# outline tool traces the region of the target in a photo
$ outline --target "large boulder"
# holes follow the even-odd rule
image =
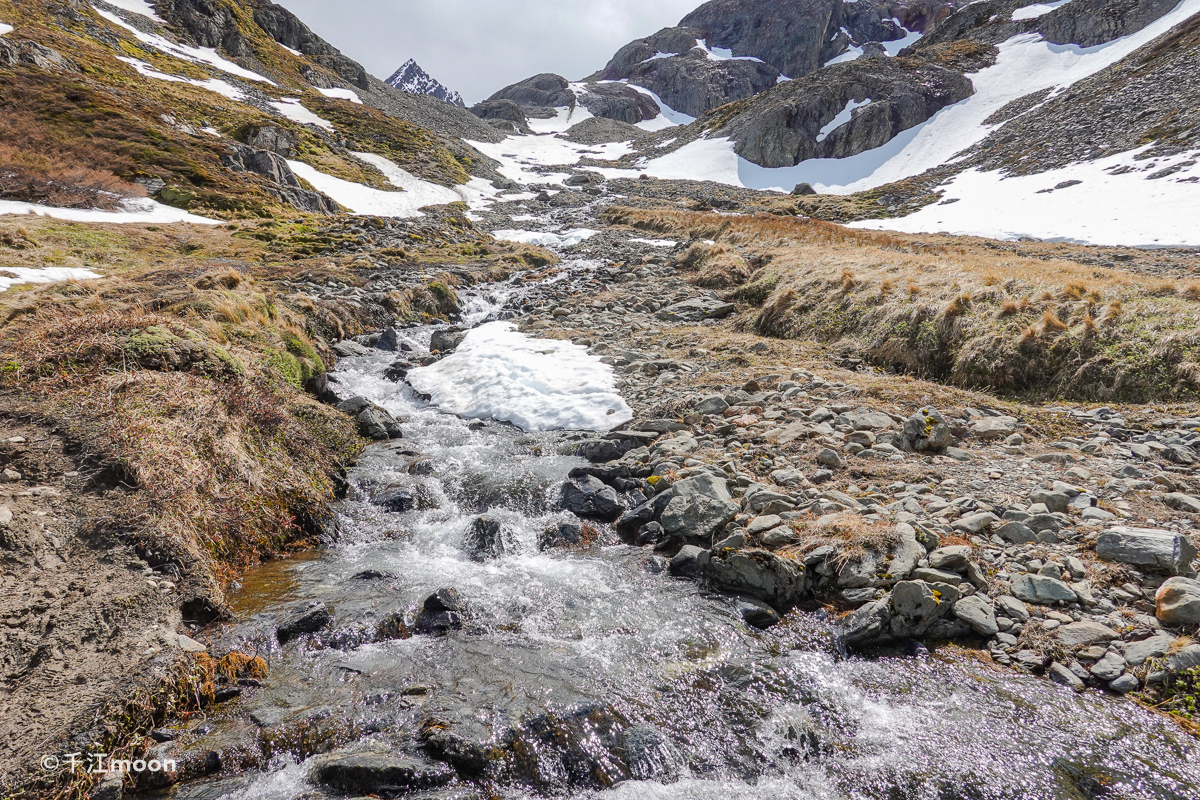
[[[901,581],[893,587],[891,595],[891,635],[899,637],[908,637],[921,636],[950,610],[951,606],[940,598],[935,587],[924,581]]]
[[[1175,575],[1192,575],[1191,563],[1197,558],[1197,549],[1184,535],[1161,529],[1147,529],[1118,526],[1101,533],[1097,539],[1096,548],[1097,555],[1104,560],[1115,561]]]
[[[795,606],[805,595],[809,587],[806,573],[803,564],[780,556],[765,550],[721,550],[712,552],[703,568],[705,577],[718,588],[733,593],[755,597],[782,611]]]
[[[1181,625],[1200,625],[1200,582],[1179,576],[1168,579],[1160,586],[1155,595],[1157,619],[1165,624],[1174,626]]]
[[[733,303],[726,302],[714,297],[698,297],[682,301],[666,307],[657,312],[658,318],[665,321],[680,322],[697,322],[709,319],[717,319],[725,317],[731,314],[737,309]]]
[[[322,603],[315,601],[290,612],[279,624],[276,630],[276,637],[280,644],[284,644],[303,635],[315,633],[328,625],[332,618],[328,608]]]
[[[704,545],[710,545],[715,535],[742,510],[737,502],[733,501],[725,480],[710,474],[702,474],[676,482],[669,491],[671,496],[658,519],[667,534],[681,537],[684,541]]]
[[[592,475],[583,475],[566,482],[563,487],[562,496],[565,508],[580,517],[610,522],[620,517],[625,507],[616,491]]]
[[[938,410],[931,407],[923,407],[905,422],[903,429],[904,439],[911,449],[917,451],[934,451],[944,449],[955,441],[949,425],[945,418]]]
[[[355,396],[336,405],[337,410],[354,417],[358,425],[360,435],[373,440],[379,441],[403,437],[402,430],[399,422],[389,412],[361,396]]]
[[[448,765],[407,756],[381,752],[360,752],[356,753],[319,755],[312,759],[309,766],[310,779],[316,784],[356,795],[374,795],[387,791],[387,796],[444,786],[456,778],[456,772]]]
[[[1023,602],[1045,605],[1061,602],[1074,602],[1078,600],[1078,596],[1070,586],[1062,581],[1048,576],[1027,574],[1016,576],[1012,581],[1012,594]]]
[[[989,637],[994,636],[999,630],[993,605],[984,596],[977,594],[958,600],[954,605],[953,612],[956,617],[970,625],[974,631],[982,636]]]
[[[1117,632],[1099,623],[1085,620],[1061,626],[1055,630],[1055,636],[1063,646],[1072,649],[1108,642],[1120,638]]]

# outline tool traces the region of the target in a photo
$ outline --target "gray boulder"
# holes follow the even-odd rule
[[[337,410],[354,417],[358,425],[360,435],[373,440],[379,441],[403,437],[402,430],[400,424],[389,412],[373,403],[364,397],[356,396],[339,403],[336,407]]]
[[[293,611],[277,626],[276,633],[277,640],[282,645],[300,636],[317,632],[329,624],[332,618],[328,608],[322,603],[315,601]]]
[[[714,536],[740,512],[741,506],[732,500],[725,480],[710,474],[702,474],[676,482],[670,490],[671,496],[658,520],[667,534],[681,537],[686,541],[706,545],[711,544]]]
[[[944,417],[938,410],[931,407],[923,407],[907,420],[903,428],[903,434],[907,443],[913,451],[933,451],[944,449],[955,441],[949,425]]]
[[[1196,549],[1185,536],[1167,530],[1134,528],[1119,525],[1100,534],[1096,544],[1097,555],[1102,559],[1124,563],[1169,573],[1173,575],[1192,574],[1191,565],[1197,555]]]
[[[446,354],[453,352],[467,336],[468,331],[461,328],[452,327],[448,328],[440,328],[431,335],[430,350]]]
[[[1054,631],[1055,636],[1063,646],[1072,649],[1084,647],[1114,640],[1120,638],[1117,632],[1099,623],[1085,620],[1064,625]]]
[[[949,611],[951,604],[942,602],[936,594],[934,586],[923,581],[901,581],[893,587],[891,595],[891,617],[890,632],[895,637],[916,637],[925,634],[932,625]]]
[[[704,566],[708,559],[708,551],[693,545],[684,545],[680,550],[671,560],[669,566],[670,574],[679,577],[697,578],[702,575]]]
[[[665,321],[678,322],[698,322],[708,319],[719,319],[730,315],[736,310],[736,306],[732,303],[725,302],[714,297],[698,297],[682,301],[666,307],[657,312],[658,318]]]
[[[609,522],[615,520],[624,512],[625,508],[616,491],[592,475],[583,475],[565,482],[562,492],[563,501],[565,508],[578,516]]]
[[[310,779],[316,784],[357,795],[375,794],[390,790],[389,797],[398,792],[408,792],[445,786],[455,779],[456,772],[448,765],[407,756],[381,752],[362,752],[358,753],[317,755],[310,761],[309,770]]]
[[[1016,576],[1012,581],[1012,592],[1015,597],[1025,602],[1044,605],[1059,602],[1074,602],[1079,599],[1071,587],[1060,580],[1046,576],[1029,574]]]
[[[704,576],[718,588],[734,593],[755,597],[780,610],[786,610],[796,605],[805,595],[808,589],[807,577],[803,564],[784,558],[765,550],[730,551],[726,550],[712,553],[704,569]]]
[[[976,594],[959,600],[954,604],[953,611],[954,615],[968,624],[974,631],[982,636],[989,637],[994,636],[999,630],[993,605],[984,596]]]

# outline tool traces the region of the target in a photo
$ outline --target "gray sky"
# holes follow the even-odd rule
[[[469,105],[482,100],[500,88],[540,72],[554,72],[576,80],[601,68],[620,46],[678,22],[687,13],[702,4],[703,0],[334,0],[276,0],[296,14],[319,35],[384,80],[410,56],[440,82],[462,93]]]

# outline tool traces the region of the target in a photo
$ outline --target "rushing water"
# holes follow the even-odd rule
[[[921,657],[869,660],[842,657],[820,615],[798,613],[766,633],[746,627],[731,600],[665,574],[654,557],[605,533],[592,545],[538,550],[539,534],[570,517],[554,508],[558,488],[574,465],[572,433],[527,434],[508,425],[464,421],[429,406],[404,385],[381,377],[394,353],[343,360],[337,376],[346,389],[369,397],[404,420],[404,439],[371,447],[350,474],[351,493],[341,506],[342,536],[337,545],[309,557],[274,563],[249,576],[231,599],[241,619],[223,634],[229,645],[266,648],[279,618],[296,605],[319,600],[334,608],[333,626],[309,640],[271,646],[272,674],[263,687],[235,702],[194,747],[239,740],[264,750],[268,759],[238,778],[191,784],[176,791],[181,797],[296,798],[314,791],[301,760],[314,752],[365,744],[378,751],[422,753],[422,730],[448,729],[493,762],[480,795],[469,781],[459,793],[416,795],[429,797],[732,798],[1200,798],[1197,743],[1171,724],[1124,701],[1092,693],[1080,695],[1041,680],[994,670],[967,658]],[[380,622],[399,619],[410,629],[425,597],[445,587],[456,589],[468,608],[466,625],[444,636],[379,637]],[[478,561],[465,546],[473,521],[482,514],[503,524],[506,545],[501,556]],[[521,296],[516,284],[467,299],[466,323],[482,324]],[[398,487],[411,489],[421,506],[407,513],[388,513],[369,501]],[[429,328],[406,331],[416,348],[428,345]],[[252,712],[271,724],[261,732],[246,716]]]

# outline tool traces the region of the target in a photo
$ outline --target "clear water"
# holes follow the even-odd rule
[[[568,455],[575,433],[526,434],[508,425],[475,425],[440,412],[381,374],[394,355],[380,354],[341,362],[338,378],[355,393],[367,395],[404,420],[404,440],[372,447],[351,472],[340,543],[316,555],[266,566],[230,598],[243,620],[226,631],[227,645],[271,649],[272,674],[262,689],[236,703],[198,748],[241,736],[267,752],[267,762],[237,778],[186,785],[179,797],[296,798],[314,790],[299,759],[317,751],[358,744],[395,752],[420,752],[420,731],[427,718],[449,721],[494,748],[495,771],[478,797],[646,799],[953,798],[1200,798],[1198,744],[1172,724],[1127,702],[1093,693],[1079,695],[1044,681],[1001,672],[962,656],[866,660],[841,656],[821,615],[797,614],[767,633],[747,628],[728,599],[655,571],[649,554],[605,534],[594,546],[538,552],[538,532],[569,517],[554,508],[558,487],[578,460]],[[424,636],[354,644],[353,634],[397,613],[411,623],[424,598],[441,587],[454,587],[471,608],[467,627],[440,638]],[[314,599],[335,609],[331,631],[307,642],[273,645],[273,628],[286,607]],[[463,536],[482,513],[502,521],[509,533],[506,554],[494,560],[474,561],[463,549]],[[397,487],[415,488],[426,507],[398,515],[369,503],[373,494]],[[522,290],[502,288],[468,303],[471,324],[495,318]],[[274,708],[292,737],[267,747],[246,712]],[[432,460],[433,475],[411,475],[407,467],[416,458]],[[428,343],[429,329],[407,332],[415,345]],[[365,569],[391,573],[381,580],[356,579]]]

